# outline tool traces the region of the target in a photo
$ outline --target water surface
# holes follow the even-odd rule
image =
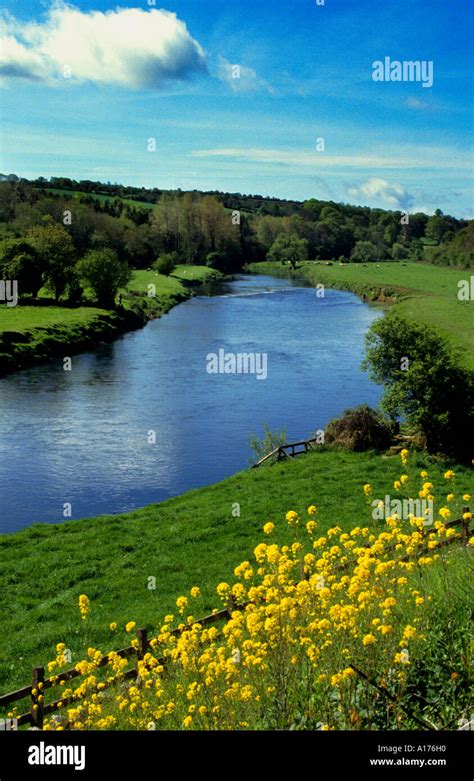
[[[249,436],[260,432],[264,421],[277,430],[286,426],[289,441],[304,440],[348,407],[362,403],[377,404],[381,392],[360,369],[364,348],[364,334],[378,314],[349,292],[328,290],[322,299],[304,282],[260,276],[242,276],[220,287],[218,295],[196,297],[174,308],[167,316],[94,351],[73,357],[73,371],[65,372],[60,361],[18,372],[0,380],[0,532],[11,532],[38,521],[62,522],[64,503],[72,503],[72,518],[128,511],[222,479],[247,466],[250,455]],[[268,354],[268,379],[259,381],[255,375],[208,374],[206,357],[222,348],[231,353],[264,353]],[[150,444],[150,432],[156,432],[156,444]]]

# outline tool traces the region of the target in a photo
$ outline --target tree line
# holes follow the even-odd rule
[[[9,180],[0,182],[0,271],[3,279],[17,279],[22,294],[36,297],[43,286],[47,287],[57,301],[65,295],[72,304],[80,301],[85,287],[92,289],[101,305],[112,305],[117,291],[128,282],[131,268],[148,269],[158,262],[158,268],[168,274],[175,263],[205,264],[225,273],[237,272],[247,263],[269,259],[294,265],[305,259],[353,262],[379,262],[392,259],[426,260],[466,268],[474,266],[473,224],[441,213],[439,209],[432,217],[421,213],[405,215],[400,211],[387,211],[311,199],[303,203],[266,198],[256,195],[150,190],[66,179],[40,179],[34,182]]]

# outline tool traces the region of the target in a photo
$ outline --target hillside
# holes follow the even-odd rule
[[[80,594],[87,593],[93,607],[87,626],[87,644],[108,648],[114,646],[108,625],[112,621],[122,625],[133,619],[140,626],[155,627],[164,614],[174,610],[176,597],[198,583],[202,592],[201,611],[217,608],[215,588],[242,560],[251,558],[255,545],[261,541],[261,527],[268,521],[279,522],[291,508],[303,514],[311,503],[317,504],[320,533],[337,523],[345,532],[360,524],[375,528],[381,523],[373,520],[362,486],[371,482],[374,498],[384,497],[400,473],[400,458],[325,449],[270,467],[244,471],[222,482],[131,513],[69,522],[59,525],[36,524],[17,533],[0,538],[0,586],[9,597],[3,627],[3,660],[0,669],[0,691],[6,691],[29,679],[32,666],[52,659],[57,641],[66,642],[76,662],[86,639],[77,619],[77,601]],[[412,474],[426,467],[438,492],[443,490],[446,462],[437,462],[422,455],[411,458]],[[456,493],[474,492],[473,470],[456,466]],[[156,577],[156,589],[148,590],[149,577]],[[291,539],[289,527],[283,538]]]

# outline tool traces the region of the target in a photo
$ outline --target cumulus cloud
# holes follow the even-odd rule
[[[185,80],[195,73],[206,71],[205,54],[198,42],[190,35],[185,24],[172,12],[154,9],[147,11],[135,8],[121,8],[103,13],[98,11],[84,12],[73,6],[61,2],[51,6],[44,23],[21,23],[10,16],[3,17],[0,26],[0,77],[7,79],[19,78],[54,83],[68,76],[74,80],[117,85],[131,89],[159,89],[176,80]]]
[[[370,178],[365,182],[357,186],[351,186],[347,188],[347,192],[351,197],[364,199],[368,202],[381,201],[390,206],[396,209],[406,210],[411,208],[414,202],[413,196],[400,184],[392,184],[383,179],[377,178]]]
[[[235,92],[250,92],[262,89],[273,92],[272,87],[263,79],[259,77],[254,69],[241,65],[237,63],[233,64],[222,56],[219,60],[217,71],[218,78],[225,83]]]

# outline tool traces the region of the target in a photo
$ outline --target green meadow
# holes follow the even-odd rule
[[[11,370],[49,359],[58,354],[64,354],[68,347],[82,349],[93,349],[102,339],[118,335],[129,328],[131,323],[135,325],[168,312],[173,306],[193,295],[188,286],[207,282],[220,277],[219,273],[205,266],[177,266],[173,275],[168,277],[152,271],[135,271],[126,290],[122,291],[124,312],[100,309],[92,306],[72,307],[56,306],[48,299],[46,291],[42,290],[40,296],[45,302],[44,306],[19,305],[15,307],[0,306],[0,371]],[[130,310],[139,313],[139,319],[130,321],[126,314]],[[154,297],[149,297],[150,285],[154,285]]]
[[[375,302],[382,292],[390,301],[389,306],[394,306],[397,312],[412,320],[425,323],[442,333],[452,345],[460,350],[462,360],[468,367],[474,367],[474,301],[462,301],[458,300],[459,282],[470,279],[470,272],[421,263],[387,262],[363,264],[354,263],[341,265],[337,263],[330,265],[319,262],[306,262],[294,273],[307,279],[314,284],[320,283],[333,288],[350,290]],[[267,262],[249,265],[249,270],[258,273],[286,275],[286,270],[279,264]]]
[[[262,540],[262,525],[268,521],[276,522],[279,540],[289,540],[291,532],[283,517],[290,508],[304,514],[311,503],[317,504],[320,531],[337,524],[346,532],[360,524],[380,528],[383,522],[372,520],[372,509],[361,488],[367,481],[373,485],[373,498],[384,498],[401,472],[400,458],[369,453],[357,453],[323,448],[317,452],[271,466],[241,472],[224,481],[127,514],[69,521],[60,525],[37,524],[0,539],[0,585],[4,597],[5,613],[2,625],[2,660],[0,666],[0,692],[4,692],[29,681],[32,667],[52,660],[56,643],[63,642],[72,650],[74,663],[83,655],[84,643],[107,651],[128,645],[130,637],[123,632],[124,623],[132,620],[154,632],[164,614],[174,610],[176,597],[198,584],[203,593],[202,610],[206,612],[220,605],[214,587],[223,580],[231,580],[234,567],[245,559],[251,560],[254,547]],[[449,464],[413,454],[408,468],[418,490],[420,469],[428,469],[437,496],[448,491],[443,475]],[[473,471],[456,465],[456,494],[474,490]],[[84,593],[91,599],[91,616],[85,625],[80,620],[77,597]],[[109,622],[117,622],[121,629],[116,636],[109,631]],[[156,589],[149,590],[149,578],[156,578]]]

